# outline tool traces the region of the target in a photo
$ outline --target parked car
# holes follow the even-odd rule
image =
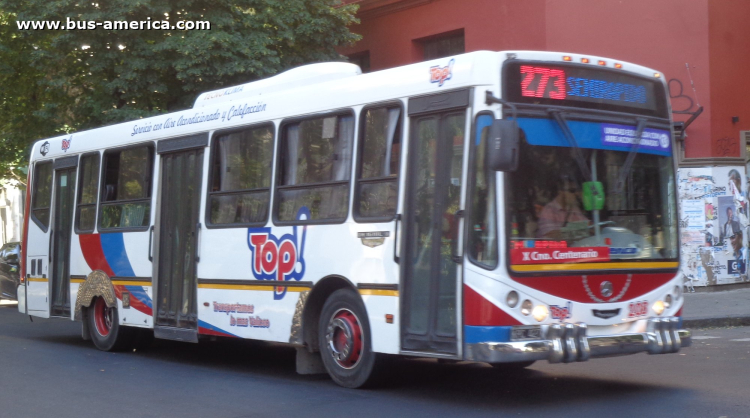
[[[17,300],[17,288],[20,283],[19,269],[20,257],[20,242],[11,242],[4,245],[0,248],[0,299],[4,299]]]

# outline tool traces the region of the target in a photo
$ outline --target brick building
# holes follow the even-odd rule
[[[672,108],[675,114],[681,202],[691,201],[691,207],[698,207],[697,201],[702,201],[705,225],[683,225],[683,272],[697,285],[727,284],[747,280],[747,274],[739,277],[728,275],[722,262],[708,253],[726,251],[726,244],[712,238],[724,220],[718,211],[721,197],[732,196],[747,236],[747,172],[750,144],[750,103],[742,92],[750,92],[750,78],[746,75],[750,62],[750,2],[742,0],[371,0],[344,0],[359,5],[358,17],[362,22],[351,30],[364,36],[361,42],[340,51],[367,72],[475,50],[545,50],[598,55],[636,63],[662,71],[669,81]],[[744,173],[734,195],[730,181],[734,171]],[[683,135],[678,131],[688,122]]]

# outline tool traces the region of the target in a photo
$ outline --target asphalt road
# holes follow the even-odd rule
[[[294,350],[283,346],[231,340],[191,344],[157,340],[149,349],[123,353],[102,353],[80,338],[80,324],[62,320],[29,319],[17,312],[15,306],[0,305],[0,357],[2,364],[0,384],[0,417],[194,417],[430,417],[481,416],[504,417],[749,417],[750,409],[750,328],[697,330],[693,346],[673,355],[650,356],[645,354],[565,365],[540,362],[523,372],[508,373],[480,364],[440,364],[431,360],[400,360],[391,365],[391,379],[387,387],[371,390],[349,390],[338,387],[324,376],[300,376],[295,373]]]

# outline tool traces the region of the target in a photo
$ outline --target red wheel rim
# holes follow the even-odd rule
[[[329,322],[326,333],[326,340],[329,353],[339,366],[348,369],[355,367],[361,358],[363,345],[363,339],[361,325],[358,319],[354,313],[346,309],[341,309],[334,314]]]
[[[94,307],[94,316],[96,329],[99,334],[104,337],[108,336],[112,327],[113,321],[113,314],[114,308],[108,308],[103,298],[97,298]]]

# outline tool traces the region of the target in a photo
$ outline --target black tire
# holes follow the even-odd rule
[[[87,314],[87,318],[90,337],[98,349],[104,351],[119,351],[124,349],[131,348],[134,338],[136,334],[136,330],[128,327],[120,327],[117,308],[107,308],[103,298],[96,298],[88,309]]]
[[[502,363],[491,363],[491,366],[498,370],[511,371],[518,371],[523,370],[535,363],[535,361],[528,361],[524,362]]]
[[[373,385],[378,382],[375,372],[381,357],[371,351],[371,334],[368,320],[363,302],[357,293],[349,289],[339,289],[330,295],[324,305],[320,316],[318,338],[321,357],[328,373],[337,385],[349,388],[359,388]]]

